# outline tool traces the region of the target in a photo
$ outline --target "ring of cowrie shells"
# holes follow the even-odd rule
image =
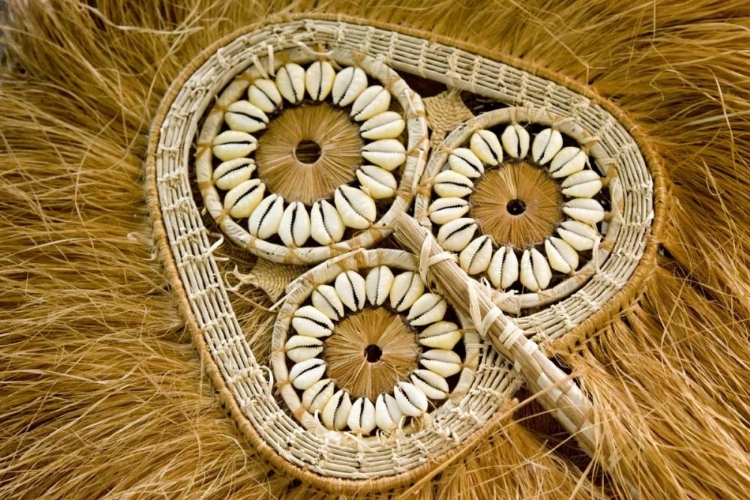
[[[415,172],[421,171],[425,161],[427,131],[420,99],[396,73],[381,62],[367,57],[356,58],[344,51],[331,51],[325,58],[311,57],[310,53],[292,50],[277,60],[271,74],[254,65],[236,78],[221,94],[202,127],[196,159],[196,176],[205,180],[200,186],[208,211],[232,240],[260,256],[281,263],[316,263],[351,249],[371,246],[390,232],[389,225],[398,213],[405,211],[412,199],[412,185]]]
[[[429,292],[417,271],[411,254],[395,250],[380,250],[392,256],[388,263],[360,269],[342,269],[330,274],[330,280],[316,284],[307,296],[284,313],[289,317],[287,323],[280,322],[274,332],[272,362],[275,378],[286,403],[303,425],[310,430],[342,431],[373,439],[378,433],[407,432],[422,427],[431,411],[465,394],[472,383],[479,357],[478,334],[474,331],[464,331],[464,323],[441,296]]]
[[[421,183],[422,187],[415,206],[415,218],[432,227],[438,244],[447,251],[455,253],[459,264],[464,271],[492,286],[502,297],[499,306],[507,312],[517,313],[522,310],[555,302],[575,292],[607,258],[619,229],[623,202],[622,191],[616,174],[595,139],[571,119],[563,119],[546,111],[523,108],[501,108],[478,116],[455,129],[433,153]]]

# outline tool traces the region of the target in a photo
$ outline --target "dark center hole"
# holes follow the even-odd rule
[[[369,344],[365,349],[364,353],[366,358],[368,362],[373,363],[379,361],[382,355],[382,351],[380,347],[374,344]]]
[[[321,148],[316,142],[309,140],[302,140],[297,146],[294,153],[298,161],[307,164],[313,164],[321,157]]]
[[[513,199],[507,203],[506,208],[508,212],[512,215],[516,216],[522,214],[526,209],[526,204],[521,200],[517,199]]]

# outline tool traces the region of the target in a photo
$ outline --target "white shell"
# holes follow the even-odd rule
[[[554,130],[550,128],[546,128],[537,134],[532,145],[532,158],[538,163],[543,165],[551,161],[554,157],[563,147],[563,138],[561,134],[558,130]]]
[[[245,100],[240,100],[229,105],[224,115],[225,120],[230,129],[252,133],[265,129],[268,124],[269,120],[265,113],[259,108]]]
[[[334,286],[343,304],[351,310],[356,312],[364,307],[366,300],[366,288],[365,279],[355,271],[350,270],[341,273],[336,278]]]
[[[365,280],[366,286],[366,296],[371,305],[376,306],[382,305],[389,296],[394,280],[394,275],[388,266],[379,266],[371,269],[368,273]]]
[[[264,240],[267,239],[278,232],[279,227],[284,211],[284,201],[282,197],[272,193],[261,201],[249,217],[248,227],[250,234]]]
[[[308,93],[313,100],[321,101],[326,99],[333,87],[333,83],[336,76],[336,73],[332,65],[327,61],[315,61],[307,69],[305,75],[305,86]]]
[[[402,312],[411,307],[424,292],[424,284],[418,273],[408,271],[395,276],[390,292],[390,303],[392,308],[399,312]]]
[[[483,272],[488,269],[492,256],[492,243],[490,237],[485,235],[477,238],[467,245],[461,252],[459,256],[459,266],[470,275],[475,275]]]
[[[290,247],[302,247],[311,234],[311,221],[303,202],[295,201],[290,204],[283,213],[278,230],[279,235],[283,243]]]
[[[442,226],[438,232],[437,240],[442,248],[449,251],[458,252],[462,250],[468,245],[477,229],[477,225],[473,218],[460,218],[449,222]]]
[[[398,382],[394,389],[394,395],[399,408],[404,415],[415,417],[421,416],[428,408],[428,400],[425,394],[419,389],[412,384],[407,382]]]
[[[481,160],[468,148],[457,148],[449,155],[448,162],[450,169],[469,178],[476,178],[481,177],[484,173],[484,167]]]
[[[462,368],[462,364],[460,356],[452,350],[433,349],[422,353],[420,360],[420,364],[429,370],[445,378],[452,376],[460,372]]]
[[[364,121],[388,110],[390,103],[391,96],[389,91],[385,89],[380,85],[376,85],[367,88],[359,95],[352,105],[351,116],[357,121]]]
[[[372,163],[389,171],[396,169],[406,161],[406,151],[404,145],[399,141],[395,139],[384,139],[369,143],[362,148],[361,153],[363,157]]]
[[[288,101],[293,104],[299,103],[304,99],[305,87],[305,71],[300,65],[293,63],[288,63],[282,67],[277,71],[275,80],[279,93]]]
[[[389,431],[393,430],[397,427],[404,416],[395,398],[388,394],[380,394],[377,399],[375,405],[375,415],[376,425],[381,429],[385,431]]]
[[[426,395],[429,399],[438,400],[446,399],[448,394],[450,391],[447,381],[441,376],[429,370],[417,369],[411,375],[410,379],[412,383]]]
[[[554,178],[561,178],[582,171],[586,165],[587,157],[584,151],[577,147],[565,147],[558,152],[553,159],[549,169],[550,175]]]
[[[468,201],[462,198],[450,197],[445,198],[439,198],[432,202],[428,209],[429,218],[433,223],[441,225],[461,217],[467,213],[470,207]]]
[[[287,340],[285,347],[286,356],[291,360],[297,363],[311,359],[315,357],[323,351],[323,342],[317,338],[298,335],[294,335]]]
[[[345,315],[345,311],[344,306],[340,299],[338,294],[333,286],[329,285],[319,285],[312,293],[312,302],[314,307],[327,316],[331,320],[336,321]]]
[[[245,132],[228,130],[221,133],[214,138],[212,152],[220,161],[227,161],[239,158],[245,157],[257,149],[257,140],[251,135]]]
[[[342,430],[346,427],[348,418],[352,407],[349,393],[343,390],[338,390],[331,398],[325,406],[321,414],[321,420],[326,427],[332,430]]]
[[[349,428],[352,432],[364,434],[368,434],[373,431],[376,425],[375,416],[375,408],[372,402],[367,397],[361,397],[356,400],[352,406],[347,422]]]
[[[459,173],[452,170],[445,170],[436,175],[434,179],[433,189],[438,196],[443,197],[464,197],[472,193],[474,189],[474,184],[469,178]]]
[[[332,332],[333,328],[333,324],[329,318],[323,313],[314,307],[309,305],[299,308],[294,312],[292,320],[292,325],[299,335],[319,338],[329,336]]]
[[[567,274],[577,269],[579,262],[579,257],[577,252],[570,244],[559,238],[552,236],[545,240],[545,252],[551,268],[562,273]]]
[[[512,124],[507,126],[501,136],[501,141],[505,150],[509,156],[518,159],[524,158],[528,153],[530,141],[529,133],[520,125],[516,124]]]
[[[488,130],[479,130],[472,135],[470,142],[470,147],[473,153],[483,162],[489,165],[496,166],[500,164],[503,160],[503,154],[502,147],[498,138],[494,133]]]
[[[532,292],[537,292],[546,289],[550,282],[552,275],[549,264],[544,256],[537,249],[533,248],[525,250],[521,258],[520,275],[520,280],[523,286]]]
[[[356,229],[367,229],[375,220],[377,216],[376,207],[374,200],[361,190],[345,185],[343,185],[336,189],[334,196],[334,200],[336,207],[341,219],[346,226]]]
[[[265,187],[258,178],[244,182],[229,191],[226,195],[224,201],[224,209],[234,218],[244,218],[250,216],[263,198]]]
[[[335,78],[332,90],[332,99],[334,103],[342,107],[347,106],[355,101],[355,100],[367,87],[368,83],[366,74],[361,68],[351,67],[347,67],[338,73]]]
[[[412,326],[422,326],[441,321],[446,313],[447,307],[446,301],[440,296],[432,293],[426,293],[417,299],[408,312],[407,319]]]
[[[592,170],[583,170],[567,177],[561,184],[561,190],[564,195],[577,198],[590,198],[596,195],[601,189],[603,184],[600,176]]]
[[[575,249],[579,251],[592,250],[596,241],[601,238],[599,232],[594,228],[581,222],[575,221],[563,221],[557,230],[562,239],[571,245]]]
[[[311,235],[314,240],[322,245],[329,245],[342,240],[345,231],[345,227],[344,223],[335,207],[325,200],[319,200],[314,203],[311,212]]]
[[[238,158],[236,159],[227,161],[220,164],[213,173],[213,181],[218,188],[224,190],[230,190],[243,182],[250,179],[256,168],[254,160],[249,158]]]
[[[248,89],[248,101],[266,113],[271,113],[277,110],[282,105],[282,97],[273,81],[266,79],[256,80]]]
[[[292,382],[293,386],[298,389],[303,390],[307,389],[320,380],[326,371],[326,363],[321,359],[313,358],[295,364],[291,369],[289,373],[289,378]]]
[[[389,171],[374,165],[363,165],[355,172],[360,183],[362,191],[374,199],[381,199],[390,198],[394,196],[398,187],[396,179]]]
[[[506,289],[518,280],[519,274],[519,265],[518,260],[514,252],[510,246],[498,248],[491,261],[487,273],[492,285],[496,288]]]
[[[364,122],[360,129],[361,136],[366,139],[373,140],[390,139],[394,139],[398,138],[405,128],[405,122],[399,113],[392,111],[388,111],[378,114]]]
[[[589,224],[595,224],[603,220],[605,216],[605,210],[599,202],[593,199],[581,198],[577,198],[566,202],[562,209],[564,213],[577,220]]]
[[[426,347],[436,348],[440,349],[451,350],[462,337],[462,331],[455,323],[447,321],[441,321],[431,325],[419,333],[419,343]]]
[[[333,395],[335,388],[334,382],[330,379],[324,379],[318,381],[303,392],[302,399],[302,404],[307,410],[309,412],[314,414],[317,411],[322,411],[325,406]]]

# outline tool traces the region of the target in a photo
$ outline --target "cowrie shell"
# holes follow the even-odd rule
[[[545,240],[545,252],[551,268],[562,273],[567,274],[577,269],[579,262],[579,257],[577,252],[570,244],[559,238],[552,236]]]
[[[355,312],[363,308],[366,300],[366,288],[365,279],[355,271],[349,270],[338,275],[335,281],[334,286],[337,293],[343,304],[351,310]]]
[[[338,212],[344,225],[356,229],[367,229],[375,220],[377,215],[375,202],[372,198],[360,190],[347,185],[343,185],[336,189],[334,196],[334,201]]]
[[[580,148],[574,147],[565,147],[558,152],[553,159],[549,169],[550,175],[554,178],[562,178],[583,170],[586,164],[587,158],[586,154]]]
[[[322,245],[329,245],[342,240],[345,231],[345,227],[344,223],[335,207],[325,200],[319,200],[314,203],[311,212],[311,235],[314,240]]]
[[[462,364],[460,356],[452,350],[433,349],[422,353],[420,360],[420,364],[429,370],[445,378],[452,376],[460,372],[462,368]]]
[[[249,217],[248,226],[250,234],[264,240],[267,239],[278,232],[279,227],[284,211],[284,201],[282,197],[272,193],[261,201]]]
[[[395,139],[384,139],[369,143],[362,148],[361,153],[363,157],[372,163],[389,171],[396,169],[406,161],[406,151],[404,145],[399,141]]]
[[[311,359],[315,357],[323,351],[323,342],[316,338],[299,335],[296,335],[289,338],[285,345],[286,356],[291,360],[297,363]]]
[[[332,65],[327,61],[315,61],[307,69],[305,73],[305,88],[313,100],[320,101],[325,100],[330,93],[333,87],[333,83],[336,77],[336,73]]]
[[[329,336],[332,332],[333,328],[333,324],[329,318],[323,313],[314,307],[309,305],[299,308],[294,312],[292,320],[292,325],[299,335],[319,338]]]
[[[514,252],[510,246],[502,247],[496,251],[490,263],[487,273],[492,285],[496,288],[505,289],[509,287],[519,279],[519,265],[518,260]]]
[[[237,158],[237,159],[226,161],[220,164],[213,173],[213,179],[215,184],[219,189],[226,190],[230,190],[243,182],[250,179],[256,168],[254,160],[249,158]]]
[[[225,197],[224,202],[224,209],[234,218],[244,218],[249,217],[261,201],[265,190],[265,186],[259,179],[254,179],[243,182],[228,192]]]
[[[366,296],[371,305],[376,306],[382,305],[389,296],[394,280],[394,275],[388,266],[379,266],[371,269],[368,273],[365,280],[366,288]]]
[[[505,151],[513,158],[520,159],[525,157],[528,153],[530,141],[529,133],[520,125],[516,124],[512,124],[507,126],[501,136],[501,141]]]
[[[536,135],[532,147],[532,158],[542,166],[552,160],[557,153],[563,148],[563,138],[561,134],[558,130],[554,130],[550,128],[546,128]]]
[[[303,390],[307,389],[320,380],[326,371],[326,364],[322,359],[313,358],[295,364],[291,369],[289,373],[289,378],[292,382],[293,386],[298,389]]]
[[[492,256],[492,243],[489,236],[480,236],[467,245],[461,252],[459,256],[459,266],[470,275],[475,275],[483,272],[488,269]]]
[[[596,241],[600,239],[600,234],[595,228],[578,221],[563,221],[557,231],[561,238],[568,243],[575,249],[579,251],[584,251],[593,249]]]
[[[473,218],[460,218],[449,222],[442,226],[438,232],[437,240],[442,248],[449,251],[458,252],[462,250],[468,245],[477,229],[477,225]]]
[[[389,91],[385,89],[380,85],[376,85],[367,88],[359,95],[352,105],[351,114],[355,121],[364,121],[388,110],[390,104],[391,96]]]
[[[446,399],[448,394],[450,391],[447,381],[441,376],[429,370],[417,369],[412,374],[410,378],[412,384],[423,392],[429,399],[438,400]]]
[[[394,389],[394,395],[399,408],[404,415],[415,417],[420,416],[428,410],[428,400],[425,394],[419,389],[412,384],[407,382],[398,382]]]
[[[214,137],[212,151],[214,155],[223,162],[247,156],[257,148],[257,140],[251,135],[245,132],[231,130],[227,130]]]
[[[494,166],[499,165],[503,160],[503,154],[502,147],[498,138],[494,133],[488,130],[479,130],[473,134],[470,140],[470,150],[484,163]]]
[[[375,405],[375,413],[376,425],[381,429],[385,431],[390,431],[395,429],[399,424],[404,415],[394,397],[388,394],[380,394],[377,399]]]
[[[564,213],[577,220],[592,225],[602,221],[605,216],[605,210],[599,202],[593,199],[581,198],[577,198],[566,202],[562,209]]]
[[[398,186],[395,177],[388,171],[382,168],[372,165],[363,165],[355,172],[360,183],[362,191],[374,199],[382,199],[394,197]]]
[[[590,198],[596,195],[601,189],[603,184],[600,176],[592,170],[582,170],[567,177],[561,184],[561,190],[564,195],[577,198]]]
[[[411,307],[407,316],[407,319],[412,326],[422,326],[437,322],[443,319],[447,309],[447,305],[444,299],[438,295],[430,293],[426,293],[417,299]]]
[[[288,63],[280,68],[277,72],[275,81],[279,92],[286,100],[293,104],[298,104],[304,99],[305,87],[305,71],[300,65],[293,63]]]
[[[460,198],[468,195],[472,193],[474,189],[473,182],[465,176],[452,170],[445,170],[435,176],[433,188],[436,194],[441,197],[456,197]]]
[[[342,430],[347,426],[347,422],[352,406],[348,392],[339,389],[331,398],[325,406],[321,414],[321,419],[327,428],[335,430]]]
[[[436,348],[440,349],[451,350],[462,337],[462,333],[459,327],[455,323],[447,321],[441,321],[431,325],[419,333],[419,343],[426,347]]]
[[[390,294],[390,303],[392,308],[399,312],[409,309],[424,292],[424,284],[420,276],[416,272],[407,271],[396,276],[391,287]]]
[[[386,111],[376,115],[364,122],[360,129],[360,133],[363,138],[371,140],[393,139],[398,138],[405,128],[405,122],[399,113],[392,111]]]
[[[348,426],[351,431],[356,433],[367,434],[374,430],[376,425],[375,416],[375,408],[372,402],[367,397],[361,397],[356,400],[352,406],[347,421]]]
[[[224,116],[225,121],[230,129],[240,131],[251,133],[265,129],[268,124],[269,120],[265,113],[259,108],[244,99],[233,103],[228,106]]]
[[[323,409],[333,395],[335,388],[334,382],[330,379],[322,379],[317,382],[304,391],[302,397],[302,404],[310,413],[314,413]]]
[[[342,303],[338,294],[333,286],[327,285],[319,285],[312,293],[312,302],[314,307],[327,316],[331,320],[336,321],[345,315],[344,304]]]
[[[354,102],[357,97],[367,88],[368,83],[366,74],[362,69],[354,67],[347,67],[338,73],[335,78],[332,90],[332,99],[335,104],[344,107]]]
[[[282,97],[273,81],[266,79],[258,79],[248,89],[248,98],[249,102],[266,113],[271,113],[276,111],[282,104]]]
[[[468,148],[457,148],[449,155],[448,162],[450,169],[453,171],[463,175],[468,178],[476,178],[481,177],[484,173],[484,167],[481,160]]]
[[[551,269],[545,257],[535,248],[525,250],[521,258],[520,275],[520,281],[524,287],[533,292],[537,292],[547,288],[552,277]]]
[[[433,223],[441,225],[461,217],[469,211],[469,204],[467,200],[461,198],[451,197],[439,198],[432,202],[428,209],[429,218]]]
[[[303,202],[295,201],[290,204],[283,213],[278,230],[279,235],[283,243],[288,246],[302,247],[311,234],[311,221]]]

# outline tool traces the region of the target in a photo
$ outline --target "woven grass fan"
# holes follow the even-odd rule
[[[750,277],[747,164],[749,8],[742,2],[654,2],[632,6],[608,2],[496,4],[487,2],[416,4],[316,2],[8,2],[3,30],[8,53],[0,86],[2,147],[1,338],[0,497],[11,498],[187,497],[324,498],[364,496],[400,498],[745,498],[750,490],[748,297]]]

